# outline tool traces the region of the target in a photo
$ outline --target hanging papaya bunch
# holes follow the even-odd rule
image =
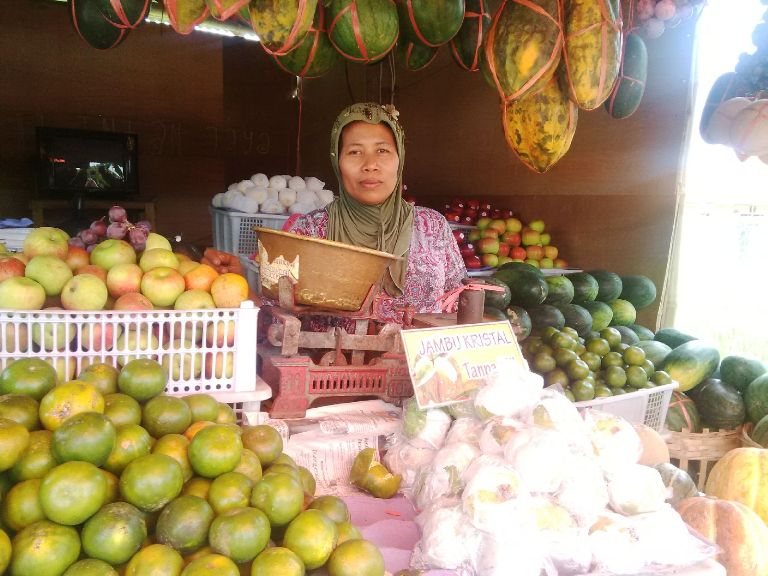
[[[269,54],[275,56],[285,55],[298,46],[307,34],[313,22],[317,6],[317,0],[251,0],[247,8],[250,25],[259,37],[263,48]]]
[[[119,28],[123,28],[134,29],[143,23],[149,11],[150,4],[150,0],[102,0],[104,7],[104,12],[105,16],[111,23]]]
[[[250,0],[206,0],[206,1],[210,14],[214,19],[222,21],[226,20],[238,14],[241,10],[246,9]]]
[[[426,46],[420,43],[412,41],[408,39],[401,38],[397,44],[395,52],[395,57],[399,65],[403,68],[409,71],[418,71],[424,69],[433,61],[437,54],[438,48],[434,47]]]
[[[465,0],[397,0],[397,5],[401,29],[410,41],[431,48],[436,48],[448,42],[458,33],[464,19],[465,5]]]
[[[458,32],[450,41],[451,51],[456,62],[464,69],[471,72],[479,70],[481,56],[485,39],[491,20],[486,0],[466,0],[464,16],[462,25]]]
[[[485,58],[498,92],[504,102],[516,100],[537,92],[547,85],[554,74],[561,59],[563,43],[562,0],[503,0],[490,25],[485,47]]]
[[[316,78],[325,74],[341,60],[340,54],[335,50],[326,33],[325,8],[319,5],[316,10],[315,19],[306,36],[293,50],[284,55],[274,55],[275,62],[284,70],[295,76],[306,78]]]
[[[394,48],[399,36],[398,12],[393,0],[332,0],[328,9],[328,35],[335,48],[346,58],[355,62],[368,64],[382,59]]]
[[[113,48],[120,44],[128,34],[128,27],[117,27],[106,18],[104,11],[104,6],[92,0],[69,0],[70,15],[77,34],[91,46],[101,50]]]
[[[209,9],[205,0],[164,0],[166,10],[168,14],[172,28],[178,33],[185,35],[189,34],[193,31],[195,27],[207,18],[209,14]]]

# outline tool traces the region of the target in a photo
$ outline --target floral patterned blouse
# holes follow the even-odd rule
[[[383,321],[401,322],[401,314],[398,309],[410,304],[416,313],[441,312],[438,300],[444,293],[460,286],[462,280],[466,275],[466,269],[449,226],[444,217],[432,209],[415,206],[413,216],[413,228],[403,297],[395,298],[388,298],[382,304],[380,313]],[[329,214],[323,209],[319,209],[297,218],[287,231],[294,233],[325,239]]]

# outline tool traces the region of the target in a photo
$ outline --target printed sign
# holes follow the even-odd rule
[[[416,399],[420,408],[442,406],[467,400],[469,392],[481,385],[489,375],[512,361],[528,369],[509,321],[400,331]]]

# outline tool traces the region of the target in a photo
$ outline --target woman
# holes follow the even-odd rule
[[[370,103],[359,103],[348,107],[339,114],[332,128],[330,157],[339,185],[339,197],[323,209],[316,210],[296,219],[287,231],[387,252],[402,257],[402,261],[391,264],[383,278],[383,287],[389,297],[382,304],[380,312],[382,321],[402,322],[401,309],[410,305],[415,313],[440,312],[439,299],[444,293],[460,286],[466,271],[456,243],[445,218],[434,210],[413,206],[402,199],[402,178],[404,159],[404,134],[393,107]],[[214,250],[205,254],[213,266],[225,264]]]

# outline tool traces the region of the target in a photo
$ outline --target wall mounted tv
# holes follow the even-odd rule
[[[38,127],[36,131],[37,139],[37,189],[39,194],[51,197],[77,197],[82,196],[112,198],[118,199],[138,195],[138,139],[136,134],[43,127]]]

